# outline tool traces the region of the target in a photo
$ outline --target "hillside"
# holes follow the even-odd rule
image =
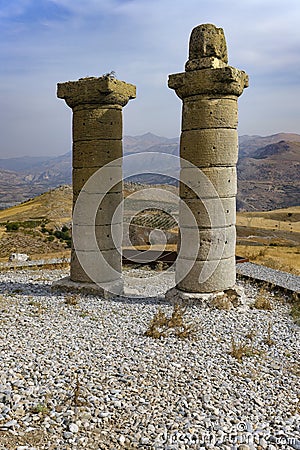
[[[296,142],[300,142],[300,135],[295,133],[278,133],[273,135],[268,136],[248,135],[243,135],[239,137],[239,155],[240,159],[246,157],[251,157],[256,150],[281,141]]]
[[[53,190],[24,203],[0,212],[0,258],[7,258],[11,252],[17,251],[27,253],[31,255],[59,254],[66,253],[66,242],[54,238],[42,229],[44,223],[47,230],[61,230],[64,225],[70,228],[72,203],[72,190],[70,186],[65,186]],[[237,217],[237,254],[248,257],[251,261],[300,275],[300,206],[287,208],[272,211],[252,212],[238,212]],[[123,242],[124,246],[136,245],[145,248],[149,245],[149,234],[155,228],[162,229],[166,234],[168,244],[175,250],[177,238],[176,218],[178,214],[178,204],[174,200],[178,192],[177,188],[170,186],[157,186],[173,193],[172,199],[167,194],[157,200],[156,195],[150,197],[150,202],[145,198],[143,190],[146,186],[129,183],[125,183],[123,196],[127,197],[134,192],[141,190],[141,193],[136,193],[133,199],[128,198],[125,202],[124,215],[124,223],[132,222],[129,231],[131,242],[125,237]],[[35,229],[21,228],[16,232],[8,233],[5,228],[7,221],[14,222],[36,221]]]
[[[256,210],[269,210],[291,206],[296,206],[300,204],[300,179],[299,175],[300,165],[300,142],[286,141],[282,140],[276,143],[269,144],[263,147],[253,150],[252,157],[246,157],[239,160],[237,168],[238,172],[238,194],[237,199],[238,210],[243,210],[247,211]]]
[[[299,205],[300,191],[299,171],[300,161],[300,135],[289,133],[280,133],[270,136],[241,136],[239,140],[240,144],[240,155],[238,163],[238,185],[237,208],[242,211],[267,210]],[[71,152],[55,158],[16,158],[0,160],[0,209],[5,208],[32,198],[58,186],[71,183]],[[161,157],[150,156],[146,168],[143,158],[130,159],[124,163],[124,177],[128,171],[129,165],[132,172],[133,168],[137,175],[131,180],[150,184],[171,184],[176,185],[179,172],[179,162],[175,159],[168,168],[168,173],[176,179],[156,174],[161,168]],[[153,152],[159,155],[163,153],[174,155],[179,155],[179,138],[171,139],[158,136],[151,133],[147,133],[141,136],[124,136],[124,155],[134,155],[140,152]]]
[[[45,220],[48,222],[53,222],[59,225],[71,222],[72,198],[72,190],[71,186],[64,186],[51,190],[19,205],[0,211],[0,224],[9,221]]]

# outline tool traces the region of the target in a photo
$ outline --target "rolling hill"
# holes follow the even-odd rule
[[[6,260],[11,252],[23,252],[38,258],[58,254],[68,254],[65,244],[58,239],[50,240],[51,236],[42,232],[42,222],[46,224],[47,229],[61,230],[64,225],[70,226],[72,203],[72,190],[70,186],[65,186],[50,191],[24,203],[5,210],[0,211],[0,257]],[[252,261],[285,271],[300,274],[300,255],[299,251],[300,237],[300,206],[271,211],[255,212],[241,212],[237,214],[237,254],[248,257]],[[169,243],[176,250],[176,224],[167,213],[158,213],[160,208],[178,215],[178,203],[169,204],[171,198],[167,195],[158,199],[154,196],[151,200],[152,205],[150,210],[141,212],[141,203],[147,208],[147,203],[142,189],[141,194],[137,193],[132,201],[125,202],[124,221],[128,223],[134,217],[130,230],[131,245],[148,245],[149,234],[153,228],[159,228],[165,231]],[[20,230],[8,233],[5,228],[6,221],[15,222],[36,221],[37,225],[32,229],[25,228]],[[144,187],[133,184],[125,184],[124,194],[125,198]],[[165,190],[171,190],[176,198],[177,187],[165,186]],[[129,247],[130,243],[125,239],[122,244]]]
[[[300,182],[299,178],[300,158],[300,135],[291,133],[279,133],[269,136],[243,136],[239,137],[240,149],[240,155],[238,163],[238,185],[237,208],[244,211],[263,210],[269,210],[300,205]],[[32,198],[58,186],[71,183],[71,152],[54,158],[13,158],[0,161],[0,209],[5,208]],[[147,133],[141,136],[124,136],[124,155],[134,155],[140,152],[156,152],[160,154],[165,153],[173,155],[179,155],[179,138],[171,139],[157,136],[151,133]],[[156,184],[168,183],[176,185],[176,180],[156,175],[156,171],[160,168],[160,158],[153,158],[146,169],[155,173],[136,175],[133,180],[141,183]],[[139,158],[135,161],[130,160],[130,164],[135,164],[136,171],[145,172],[143,159]],[[173,166],[168,169],[177,176],[179,172],[179,162],[174,161]],[[126,175],[126,162],[123,170]]]

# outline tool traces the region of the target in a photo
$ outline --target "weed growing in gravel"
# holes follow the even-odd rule
[[[211,303],[212,307],[214,307],[220,310],[230,310],[232,306],[232,304],[230,300],[227,295],[223,294],[225,295],[220,296],[216,296],[212,299]]]
[[[236,342],[233,336],[231,339],[231,349],[228,353],[235,358],[240,362],[242,362],[243,357],[250,357],[254,356],[259,355],[262,353],[258,349],[254,348],[254,345],[253,340],[250,339],[250,345],[246,342]]]
[[[69,306],[74,306],[78,305],[78,296],[76,295],[69,295],[65,297],[65,299],[64,303]]]
[[[267,337],[262,341],[270,347],[273,345],[274,345],[274,340],[272,338],[272,326],[271,322],[269,322],[268,327],[267,333]]]
[[[64,403],[70,402],[71,405],[76,406],[83,406],[87,404],[87,402],[83,399],[82,392],[82,388],[78,372],[76,372],[75,379],[75,385],[72,389],[68,396],[64,399]]]
[[[229,310],[240,305],[240,296],[236,290],[234,289],[226,289],[222,295],[215,295],[211,301],[211,306],[216,308],[220,310]]]
[[[191,339],[195,338],[197,331],[198,331],[196,325],[191,323],[186,323],[184,319],[184,315],[186,311],[186,308],[184,308],[178,304],[174,304],[172,313],[171,317],[167,317],[165,313],[159,308],[157,312],[152,319],[150,323],[148,328],[145,333],[146,336],[151,337],[157,339],[168,336],[173,334],[177,337]]]
[[[300,297],[298,293],[294,293],[292,296],[292,302],[291,315],[295,323],[300,326]]]
[[[79,314],[79,315],[81,318],[85,318],[89,316],[89,312],[86,310],[81,310]]]
[[[269,310],[269,311],[273,309],[268,294],[268,290],[267,292],[266,288],[262,287],[259,292],[255,300],[254,307],[254,308],[262,310]]]
[[[45,310],[45,309],[42,304],[41,302],[33,300],[30,300],[28,304],[33,307],[35,308],[34,313],[36,314],[40,314],[44,312]]]
[[[5,313],[8,312],[8,307],[13,303],[11,299],[8,299],[1,295],[0,296],[0,311],[1,313]]]
[[[38,404],[32,407],[31,412],[34,414],[38,414],[43,417],[47,416],[50,412],[49,408],[46,405],[39,403]]]

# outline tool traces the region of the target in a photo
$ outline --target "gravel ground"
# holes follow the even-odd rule
[[[159,340],[144,335],[154,315],[160,307],[169,316],[174,307],[166,303],[162,294],[173,284],[173,273],[156,273],[156,279],[149,276],[154,273],[143,270],[128,270],[126,282],[128,297],[106,300],[95,297],[53,293],[51,289],[51,282],[67,275],[63,270],[26,271],[0,273],[0,364],[0,449],[34,450],[53,449],[222,449],[226,450],[281,449],[300,449],[299,362],[299,328],[292,321],[287,297],[279,297],[248,282],[238,281],[244,303],[250,306],[258,295],[271,300],[273,310],[261,310],[246,306],[225,310],[214,309],[207,303],[201,305],[190,305],[184,315],[184,320],[198,328],[194,339],[180,339],[171,332]],[[233,339],[245,355],[240,361],[232,355]]]

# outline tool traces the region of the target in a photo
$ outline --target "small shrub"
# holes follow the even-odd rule
[[[66,297],[65,298],[64,304],[65,302],[65,304],[70,306],[74,306],[78,305],[78,297],[75,295],[70,295]]]
[[[235,341],[234,337],[232,337],[231,340],[231,349],[228,353],[235,358],[240,362],[242,362],[243,357],[251,357],[260,354],[258,350],[254,348],[253,343],[252,341],[250,345],[245,342],[244,343]]]
[[[268,293],[264,287],[262,288],[261,288],[255,300],[254,306],[256,309],[263,310],[273,310],[272,305],[268,296]]]
[[[42,416],[45,416],[49,414],[50,412],[49,408],[46,405],[39,403],[38,404],[32,407],[31,412],[34,414],[38,414]]]
[[[18,222],[9,222],[5,225],[6,231],[7,232],[18,231],[19,227],[20,227],[20,223]]]
[[[184,316],[186,309],[175,303],[171,317],[167,317],[165,313],[159,308],[157,312],[152,319],[147,330],[146,329],[145,335],[156,339],[170,335],[174,335],[180,338],[188,338],[190,339],[195,338],[197,331],[197,327],[193,324],[189,323],[185,323]]]
[[[300,300],[297,300],[292,306],[291,311],[291,315],[295,323],[300,326]]]
[[[212,307],[214,307],[220,310],[230,310],[232,306],[232,304],[230,300],[227,295],[215,296],[212,300],[211,303]]]

